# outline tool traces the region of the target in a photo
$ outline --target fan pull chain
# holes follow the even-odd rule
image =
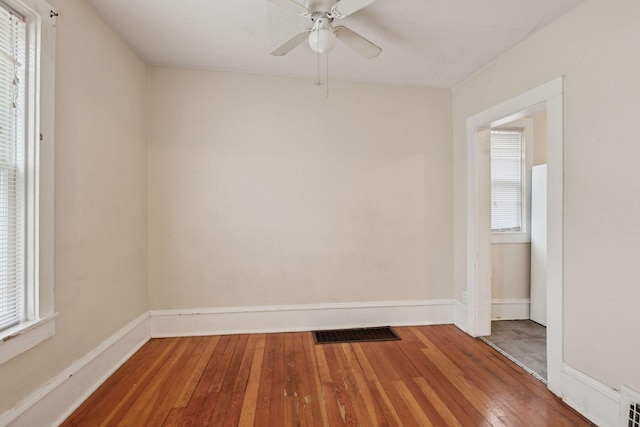
[[[317,67],[316,80],[314,84],[317,86],[319,86],[321,85],[320,76],[320,55],[318,52],[317,57]]]
[[[327,51],[326,58],[326,98],[330,97],[329,96],[329,54]]]
[[[321,55],[319,46],[320,44],[318,36],[316,53],[317,65],[316,82],[313,84],[319,87],[324,83],[321,80]],[[327,99],[329,96],[329,51],[326,54],[326,67],[325,71],[326,95]]]
[[[321,79],[321,64],[320,66],[321,59],[320,52],[317,55],[317,77],[314,83],[315,86],[322,86],[323,84],[326,86],[325,91],[325,95],[327,99],[329,96],[329,53],[324,54],[326,58],[325,75],[325,79],[324,83]]]

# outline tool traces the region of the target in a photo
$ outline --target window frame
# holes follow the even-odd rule
[[[491,236],[492,243],[500,244],[517,243],[530,243],[531,239],[530,227],[531,221],[531,169],[533,165],[533,149],[534,145],[533,120],[529,118],[522,118],[491,129],[492,130],[522,130],[524,137],[524,163],[523,184],[522,182],[523,192],[521,201],[522,207],[522,222],[521,231],[497,231],[491,230]]]
[[[26,185],[25,198],[26,202],[25,277],[26,320],[14,326],[0,331],[0,365],[40,343],[55,334],[54,287],[53,241],[54,223],[54,146],[55,36],[56,15],[52,6],[43,0],[1,0],[7,5],[25,17],[26,25],[27,50],[25,107],[26,161]]]

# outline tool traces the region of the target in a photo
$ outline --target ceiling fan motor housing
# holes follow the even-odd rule
[[[332,19],[326,16],[326,14],[318,14],[318,16],[311,17],[314,22],[313,30],[309,33],[308,42],[311,49],[315,52],[323,54],[329,52],[335,45],[336,38],[335,31],[331,25]]]
[[[313,2],[307,2],[305,7],[300,0],[271,0],[271,1],[296,13],[300,16],[310,18],[313,23],[312,27],[301,31],[291,37],[271,52],[272,55],[279,56],[285,55],[306,39],[312,51],[319,53],[327,53],[334,47],[336,38],[365,58],[370,59],[377,57],[381,53],[381,48],[353,31],[343,26],[333,27],[332,23],[334,19],[343,19],[374,2],[377,0],[336,0],[332,7],[323,11],[315,8],[321,5]]]

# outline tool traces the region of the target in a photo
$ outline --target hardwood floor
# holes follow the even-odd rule
[[[287,333],[154,339],[148,342],[92,395],[64,422],[63,426],[339,426],[586,426],[591,424],[549,392],[544,385],[483,342],[469,337],[452,325],[393,328],[403,340],[374,343],[314,345],[311,333]]]

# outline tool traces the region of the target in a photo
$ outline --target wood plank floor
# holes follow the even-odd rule
[[[373,343],[314,345],[311,333],[286,333],[153,339],[146,344],[115,373],[64,422],[64,426],[394,426],[587,426],[591,424],[549,392],[544,385],[486,344],[468,336],[452,325],[394,328],[402,340]]]

